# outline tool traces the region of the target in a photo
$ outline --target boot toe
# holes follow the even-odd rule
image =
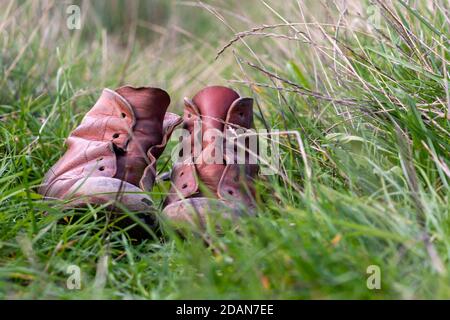
[[[128,210],[134,212],[149,212],[152,208],[153,203],[150,197],[139,188],[127,182],[115,178],[103,177],[90,177],[85,179],[81,179],[74,184],[68,191],[65,197],[66,199],[70,200],[67,206],[74,207],[86,205],[87,203],[94,204],[103,204],[110,203],[112,207],[123,207]]]
[[[199,197],[197,198],[189,198],[174,202],[165,207],[163,211],[163,216],[173,222],[178,223],[189,224],[199,226],[205,226],[208,219],[225,219],[233,220],[244,215],[254,215],[252,208],[244,207],[227,201],[211,198]]]

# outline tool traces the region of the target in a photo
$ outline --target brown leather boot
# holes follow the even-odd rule
[[[254,196],[253,179],[259,170],[257,165],[248,163],[248,152],[245,153],[246,162],[242,164],[236,163],[237,147],[233,146],[230,158],[225,149],[219,156],[221,163],[205,163],[207,158],[215,154],[208,148],[220,145],[224,146],[228,140],[227,131],[246,130],[251,128],[253,124],[253,112],[252,108],[253,100],[249,98],[241,98],[234,90],[219,86],[210,86],[197,93],[192,100],[185,98],[184,123],[183,127],[189,131],[192,156],[190,155],[182,162],[176,163],[173,168],[171,176],[172,184],[169,195],[165,200],[163,213],[171,220],[205,223],[205,219],[208,214],[218,213],[226,217],[231,217],[243,214],[253,214]],[[200,153],[195,155],[194,139],[196,135],[200,136]],[[211,137],[210,132],[220,132],[223,138]],[[200,127],[200,132],[194,132],[196,127]]]
[[[146,87],[137,88],[125,86],[116,90],[104,89],[99,99],[93,107],[85,116],[80,125],[74,130],[66,141],[67,151],[45,176],[39,192],[47,199],[63,199],[70,200],[67,206],[72,207],[83,206],[87,204],[100,204],[111,203],[112,208],[117,201],[131,211],[146,212],[151,208],[151,198],[143,192],[151,190],[156,176],[156,161],[164,149],[173,130],[181,121],[181,117],[171,113],[166,113],[170,100],[169,95],[162,89]]]

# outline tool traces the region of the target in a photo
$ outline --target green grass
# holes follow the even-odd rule
[[[131,5],[116,1],[82,1],[83,30],[68,30],[65,23],[67,3],[56,1],[1,1],[0,8],[0,298],[17,299],[135,298],[142,299],[197,298],[411,299],[450,298],[450,203],[449,198],[450,168],[450,18],[448,1],[375,1],[375,5],[349,0],[346,9],[336,2],[300,1],[210,1],[205,2],[165,1],[135,2]],[[201,237],[193,231],[180,238],[168,224],[142,242],[135,242],[102,207],[62,211],[60,203],[44,202],[36,192],[44,174],[64,152],[64,140],[77,125],[105,87],[114,88],[123,84],[162,86],[172,95],[171,111],[182,113],[182,96],[191,96],[206,84],[225,84],[255,99],[256,127],[298,131],[305,147],[303,151],[293,135],[280,138],[282,174],[258,178],[258,218],[242,218],[237,229],[229,225],[220,236],[211,230]],[[67,266],[78,265],[82,273],[82,290],[67,290]],[[382,290],[369,290],[366,285],[369,265],[380,266]],[[159,209],[165,185],[158,185],[151,194]],[[169,149],[160,162],[161,168],[169,156]]]

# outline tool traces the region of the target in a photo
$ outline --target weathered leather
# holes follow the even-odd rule
[[[176,125],[181,122],[181,117],[171,113],[166,113],[170,100],[169,96],[163,89],[144,87],[137,88],[126,86],[116,90],[104,89],[100,97],[90,111],[86,114],[81,123],[70,135],[66,141],[67,151],[49,171],[44,178],[39,192],[47,199],[70,199],[69,206],[76,206],[83,205],[87,203],[100,204],[117,201],[134,211],[145,211],[151,206],[151,198],[143,192],[151,190],[156,176],[156,161],[166,146],[167,141]]]
[[[181,163],[176,163],[173,167],[171,177],[171,188],[164,204],[164,214],[172,220],[192,221],[196,215],[200,221],[204,222],[206,215],[219,211],[222,216],[233,216],[245,213],[253,215],[254,195],[253,179],[257,173],[259,167],[255,164],[236,164],[228,163],[224,153],[224,164],[195,163],[195,155]],[[191,151],[194,147],[194,121],[201,121],[202,148],[200,156],[208,154],[207,149],[215,142],[204,134],[210,129],[218,130],[225,135],[225,130],[229,128],[236,128],[250,129],[253,124],[252,98],[241,98],[234,90],[219,86],[211,86],[200,91],[192,100],[185,98],[185,106],[183,118],[183,127],[191,133]],[[225,144],[225,137],[222,142]]]

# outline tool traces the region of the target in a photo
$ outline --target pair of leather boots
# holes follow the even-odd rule
[[[157,177],[156,165],[175,128],[180,125],[190,134],[187,143],[194,145],[195,136],[200,137],[200,153],[185,155],[182,160],[174,164],[170,175],[171,185],[169,192],[163,204],[163,216],[171,220],[204,223],[208,214],[217,214],[228,217],[244,214],[252,214],[255,203],[253,181],[258,171],[257,164],[237,163],[223,156],[220,163],[196,160],[203,159],[208,148],[216,143],[214,137],[206,138],[208,130],[223,132],[227,130],[250,129],[253,121],[252,98],[242,98],[232,89],[219,86],[206,87],[195,95],[193,99],[184,98],[184,113],[182,117],[166,111],[170,103],[170,96],[163,90],[158,88],[125,86],[114,90],[104,89],[99,99],[66,141],[67,151],[45,176],[39,192],[47,199],[57,199],[66,200],[66,207],[81,207],[90,204],[106,204],[112,208],[119,208],[141,213],[150,213],[154,207],[149,191],[153,188]],[[237,149],[235,145],[230,156],[236,160]]]

